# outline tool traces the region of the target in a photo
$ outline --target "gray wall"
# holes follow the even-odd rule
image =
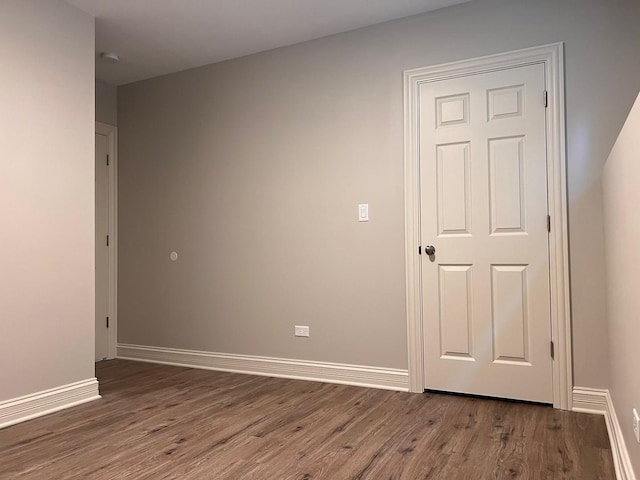
[[[95,81],[95,100],[96,122],[104,123],[110,125],[117,126],[117,87],[114,86],[101,81]]]
[[[640,448],[633,435],[631,419],[633,406],[640,412],[640,384],[637,373],[640,368],[640,361],[638,357],[638,319],[640,315],[640,297],[638,293],[638,273],[640,269],[640,223],[638,219],[638,207],[640,201],[640,102],[639,96],[606,163],[603,175],[603,195],[604,199],[608,313],[610,336],[610,388],[616,411],[635,470],[640,474]]]
[[[0,401],[94,377],[94,118],[94,19],[60,0],[3,0],[0,4],[0,57],[2,61],[0,80],[0,144],[3,150],[0,165],[0,305]]]
[[[201,350],[294,358],[402,368],[407,367],[403,222],[403,122],[402,71],[407,69],[560,41],[566,45],[567,135],[575,384],[606,388],[608,381],[608,351],[604,278],[601,168],[640,87],[640,34],[637,2],[589,0],[479,0],[455,7],[129,85],[119,88],[120,178],[120,342]],[[356,204],[370,203],[370,223],[358,224]],[[294,324],[311,325],[311,338],[298,340],[292,336]],[[167,257],[174,249],[181,258],[172,264]]]

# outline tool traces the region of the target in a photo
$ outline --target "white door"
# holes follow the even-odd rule
[[[109,269],[108,265],[109,257],[107,241],[109,222],[109,180],[107,166],[108,145],[106,135],[96,134],[95,139],[95,357],[96,361],[106,359],[108,355],[108,332],[107,325],[109,289]]]
[[[544,83],[544,65],[525,66],[421,84],[419,94],[421,205],[421,244],[435,247],[435,255],[422,255],[422,269],[425,387],[429,389],[552,403],[552,361],[550,349],[550,306]]]

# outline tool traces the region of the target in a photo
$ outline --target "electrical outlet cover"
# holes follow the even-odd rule
[[[633,431],[637,442],[640,443],[640,418],[636,409],[634,407],[633,412]]]
[[[309,327],[307,326],[300,326],[296,325],[294,328],[294,332],[295,336],[302,337],[309,337]]]

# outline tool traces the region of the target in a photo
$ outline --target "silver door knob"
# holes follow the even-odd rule
[[[425,247],[425,254],[429,256],[430,256],[434,255],[436,250],[434,246],[433,245],[429,245]]]

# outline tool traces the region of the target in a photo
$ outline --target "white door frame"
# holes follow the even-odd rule
[[[107,153],[109,157],[108,180],[109,204],[108,208],[109,212],[108,217],[109,244],[108,257],[108,285],[107,314],[109,318],[108,341],[108,359],[116,358],[117,334],[117,292],[118,240],[117,221],[118,203],[117,194],[118,190],[117,183],[118,178],[117,173],[118,164],[117,159],[117,127],[102,123],[96,122],[96,134],[106,135],[107,139]]]
[[[563,43],[547,45],[457,62],[404,71],[405,194],[405,235],[407,323],[409,386],[411,392],[424,392],[424,385],[421,264],[418,248],[421,244],[420,234],[419,107],[419,92],[421,84],[533,64],[544,64],[548,107],[546,113],[548,211],[551,218],[551,231],[549,237],[551,320],[551,338],[555,346],[555,357],[553,363],[553,404],[555,408],[570,410],[572,406],[572,349],[569,272],[565,140]]]

